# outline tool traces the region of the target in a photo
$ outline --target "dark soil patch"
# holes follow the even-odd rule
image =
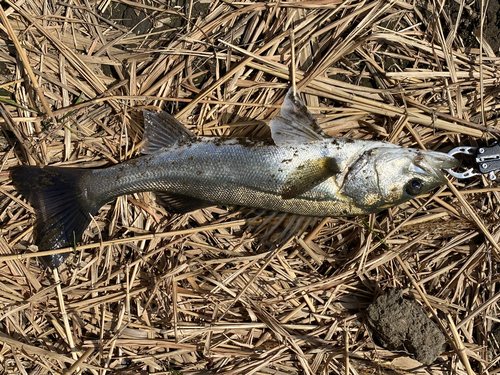
[[[480,36],[480,26],[481,2],[474,2],[464,7],[457,32],[458,35],[462,40],[465,47],[478,48],[479,43],[475,35]],[[490,0],[485,13],[485,22],[483,28],[483,36],[485,41],[490,45],[497,56],[499,55],[500,45],[500,4],[499,0]],[[447,3],[445,8],[451,18],[453,28],[456,23],[460,7],[458,2],[452,1]]]
[[[402,298],[402,292],[398,290],[392,290],[381,296],[368,309],[368,322],[374,333],[383,346],[390,350],[405,351],[414,355],[417,360],[424,364],[431,364],[441,352],[446,339],[437,325],[429,318],[424,310],[419,304],[414,301]]]

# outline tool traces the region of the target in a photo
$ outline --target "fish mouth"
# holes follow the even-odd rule
[[[427,172],[431,174],[438,180],[443,183],[445,183],[446,179],[441,170],[453,169],[460,165],[460,161],[454,157],[445,153],[437,152],[425,152],[420,155],[415,162],[416,166],[423,169]]]
[[[440,152],[426,152],[425,156],[429,164],[438,169],[451,169],[460,166],[460,161],[454,157],[448,154]]]

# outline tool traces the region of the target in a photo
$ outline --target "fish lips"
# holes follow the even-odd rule
[[[460,162],[454,157],[445,153],[439,152],[427,151],[421,153],[414,161],[415,172],[420,172],[418,169],[425,173],[432,175],[441,184],[445,184],[447,180],[441,170],[453,169],[459,166]]]

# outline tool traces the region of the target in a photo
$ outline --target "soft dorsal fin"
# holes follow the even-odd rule
[[[290,88],[282,105],[281,110],[281,115],[271,119],[270,124],[272,137],[277,146],[295,144],[301,144],[324,139],[330,137],[325,134],[317,122],[302,101],[299,95],[294,95],[293,89]]]
[[[187,141],[195,137],[195,135],[187,129],[187,128],[171,115],[163,111],[158,113],[147,111],[143,111],[145,125],[144,138],[145,143],[142,150],[142,153],[149,154],[174,144],[180,141]]]
[[[311,159],[306,161],[299,166],[287,176],[282,192],[282,199],[292,199],[310,190],[314,187],[318,185],[339,172],[339,168],[334,158],[326,157],[321,157],[323,158]]]

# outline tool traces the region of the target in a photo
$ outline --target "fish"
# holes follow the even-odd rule
[[[291,88],[286,95],[281,108],[281,114],[270,120],[271,139],[209,137],[197,136],[167,112],[143,112],[145,126],[142,156],[109,167],[92,169],[45,166],[19,166],[11,172],[12,184],[35,210],[37,218],[34,225],[35,243],[40,251],[75,246],[81,239],[84,231],[103,205],[122,195],[152,191],[170,213],[183,213],[214,205],[243,206],[299,215],[318,217],[348,217],[374,213],[403,203],[446,183],[446,179],[441,170],[458,167],[458,160],[445,153],[403,147],[383,141],[354,139],[327,136],[298,95]],[[70,254],[57,254],[42,257],[42,264],[50,269],[58,268]]]

